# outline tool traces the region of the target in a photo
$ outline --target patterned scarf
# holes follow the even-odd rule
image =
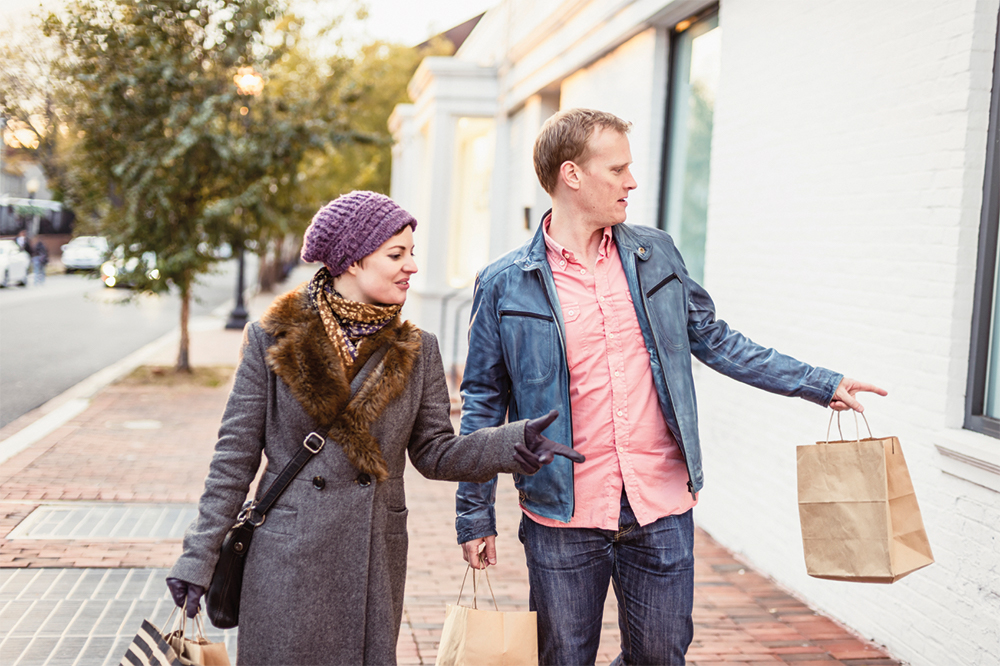
[[[357,359],[361,345],[371,336],[381,330],[396,318],[403,305],[383,306],[358,302],[346,299],[334,289],[332,276],[324,265],[309,282],[307,289],[311,304],[318,311],[327,334],[337,350],[346,369],[351,367]]]

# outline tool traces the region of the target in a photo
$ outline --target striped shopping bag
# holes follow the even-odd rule
[[[174,649],[167,643],[162,634],[154,625],[147,620],[143,620],[141,627],[133,639],[119,665],[120,666],[182,666]]]

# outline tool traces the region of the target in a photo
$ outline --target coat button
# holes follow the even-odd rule
[[[356,479],[356,481],[360,486],[365,487],[369,486],[371,483],[371,477],[366,473],[360,473]]]
[[[312,479],[312,484],[314,488],[318,490],[322,490],[325,486],[325,478],[321,476],[317,476]]]

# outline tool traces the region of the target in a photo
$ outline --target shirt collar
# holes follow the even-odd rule
[[[543,235],[548,255],[559,263],[564,260],[570,263],[578,263],[575,254],[561,245],[548,234],[548,229],[551,222],[551,213],[542,220],[542,227]],[[613,240],[612,227],[608,226],[603,229],[603,234],[599,250],[599,257],[607,257],[609,253],[609,247]]]

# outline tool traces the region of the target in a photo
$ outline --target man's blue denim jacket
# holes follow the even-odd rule
[[[613,232],[651,364],[655,387],[665,421],[682,451],[689,475],[688,488],[693,495],[702,488],[703,478],[691,355],[728,377],[774,393],[800,397],[824,406],[829,404],[843,376],[826,369],[814,367],[755,343],[716,318],[714,304],[708,293],[689,277],[682,259],[669,235],[657,229],[617,224]],[[463,400],[461,433],[512,421],[543,416],[552,408],[559,410],[559,418],[544,431],[547,437],[571,447],[574,441],[564,325],[541,227],[531,241],[484,268],[477,276],[469,336],[469,353],[461,389]],[[521,505],[536,514],[568,523],[574,512],[574,469],[571,460],[558,456],[534,475],[514,475]],[[456,496],[458,543],[496,534],[494,503],[497,478],[485,483],[461,483]]]

